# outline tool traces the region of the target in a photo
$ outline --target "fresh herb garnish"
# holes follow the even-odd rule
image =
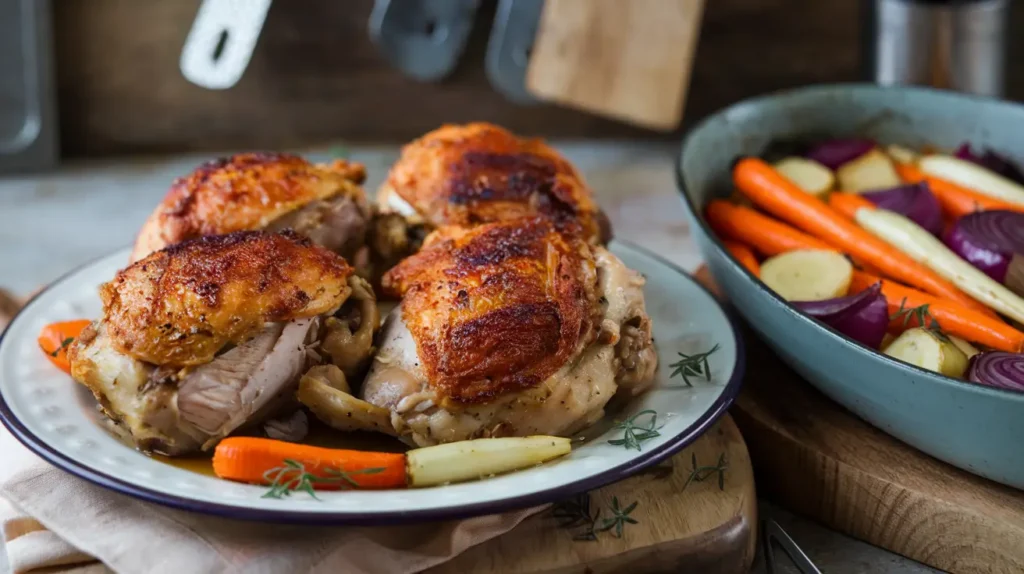
[[[717,463],[713,466],[698,466],[695,452],[692,456],[692,469],[690,474],[683,485],[682,490],[685,490],[691,482],[702,482],[707,479],[716,474],[718,475],[718,484],[720,490],[724,490],[724,472],[728,467],[724,452],[720,454]]]
[[[626,420],[615,425],[615,428],[624,430],[623,438],[609,440],[608,443],[616,446],[623,445],[628,449],[642,450],[641,445],[642,442],[661,435],[655,427],[657,420],[657,412],[653,410],[649,409],[640,412]],[[645,416],[649,416],[650,418],[646,426],[641,426],[637,423],[638,419]]]
[[[620,508],[619,501],[614,495],[610,509],[613,514],[612,518],[608,518],[604,519],[601,526],[596,528],[594,532],[602,532],[614,529],[614,534],[616,538],[622,538],[624,528],[626,524],[638,524],[638,521],[629,515],[637,506],[639,502],[635,501],[625,508]]]
[[[269,490],[261,497],[279,499],[290,496],[293,492],[300,491],[306,492],[312,499],[320,500],[315,493],[315,484],[329,484],[344,488],[356,488],[360,486],[351,476],[356,475],[376,474],[382,472],[384,468],[371,468],[352,471],[330,468],[324,470],[326,477],[318,476],[307,471],[302,463],[292,459],[284,459],[284,466],[274,468],[267,471],[263,476],[270,484]]]
[[[916,307],[906,307],[906,298],[902,298],[899,309],[889,319],[894,320],[902,319],[902,327],[908,327],[911,320],[915,320],[920,327],[931,332],[945,341],[949,340],[941,330],[941,326],[936,318],[932,316],[929,310],[929,304],[926,303]]]
[[[593,541],[597,539],[595,527],[600,514],[600,509],[595,513],[591,514],[591,498],[589,493],[584,492],[572,498],[553,504],[551,511],[552,515],[558,522],[558,527],[569,529],[581,529],[573,535],[573,540],[580,541]]]
[[[66,337],[57,348],[52,351],[48,351],[43,347],[43,351],[52,357],[57,357],[61,350],[65,350],[74,341],[74,337]]]
[[[681,376],[687,386],[692,386],[689,377],[694,376],[703,378],[707,381],[711,381],[711,375],[708,357],[719,349],[719,345],[715,344],[709,351],[690,355],[680,352],[678,354],[682,359],[669,365],[673,370],[669,377]]]

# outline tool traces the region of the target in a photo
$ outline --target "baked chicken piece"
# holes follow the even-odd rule
[[[483,437],[572,434],[600,419],[609,400],[640,394],[651,384],[657,364],[643,292],[644,278],[604,248],[587,243],[580,234],[540,215],[524,219],[486,224],[472,228],[444,227],[429,235],[422,250],[388,272],[383,279],[384,288],[403,300],[387,319],[381,334],[380,349],[360,390],[355,393],[327,367],[310,373],[303,381],[299,397],[322,420],[338,428],[380,430],[421,446]]]
[[[329,363],[352,374],[367,366],[372,350],[372,338],[380,323],[373,291],[340,256],[291,231],[279,233],[245,231],[188,240],[156,252],[128,266],[99,289],[104,313],[68,349],[72,377],[92,390],[104,413],[132,438],[140,449],[175,456],[209,448],[234,430],[284,415],[287,423],[268,426],[280,435],[281,429],[301,427],[292,417],[298,405],[294,397],[300,376],[311,366]]]
[[[147,219],[138,235],[130,261],[136,261],[159,249],[195,237],[224,234],[242,230],[280,230],[291,228],[321,245],[344,256],[358,268],[367,257],[366,238],[370,217],[370,208],[361,185],[365,179],[365,170],[361,164],[338,160],[328,164],[313,164],[297,155],[261,152],[239,154],[205,163],[186,176],[175,180],[162,202]]]
[[[541,140],[521,138],[502,128],[488,123],[472,123],[465,125],[445,125],[406,145],[377,194],[376,251],[414,253],[428,231],[444,225],[467,227],[484,223],[511,220],[538,214],[547,215],[560,224],[570,222],[579,224],[586,239],[594,243],[606,244],[612,234],[608,219],[595,203],[590,189],[572,165],[560,154]]]

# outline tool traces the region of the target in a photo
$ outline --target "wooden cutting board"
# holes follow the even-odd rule
[[[756,498],[750,462],[743,439],[731,418],[727,414],[695,443],[658,467],[650,468],[630,478],[589,493],[592,511],[602,507],[601,517],[605,516],[614,496],[622,507],[638,503],[630,515],[638,524],[627,524],[620,540],[611,532],[597,533],[597,541],[577,541],[572,538],[580,529],[561,528],[548,510],[530,518],[505,535],[470,549],[453,560],[427,571],[432,574],[462,574],[468,572],[490,572],[506,574],[545,573],[582,573],[594,574],[628,572],[632,574],[694,572],[711,574],[748,572],[754,556],[756,540]],[[715,464],[722,454],[727,464],[721,491],[715,474],[703,481],[684,485],[691,473],[693,456],[700,466]]]
[[[922,453],[867,424],[813,388],[782,363],[750,330],[746,330],[748,368],[744,387],[731,412],[746,438],[761,494],[787,508],[857,538],[954,574],[1024,572],[1024,493],[967,473]],[[706,270],[697,274],[708,282]]]
[[[619,119],[653,129],[671,131],[680,124],[693,63],[705,0],[545,0],[527,71],[526,83],[528,90],[539,98]]]

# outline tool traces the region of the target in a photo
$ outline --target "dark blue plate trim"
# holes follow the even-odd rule
[[[0,422],[27,448],[56,467],[98,485],[129,496],[173,508],[234,519],[281,523],[320,525],[378,525],[459,519],[482,515],[499,513],[554,502],[622,480],[643,469],[659,463],[692,443],[701,435],[731,406],[739,391],[745,370],[745,348],[735,318],[729,309],[721,308],[731,327],[736,349],[736,363],[731,377],[722,392],[709,409],[690,426],[667,443],[642,455],[638,458],[584,479],[526,495],[450,508],[368,513],[341,512],[331,513],[260,509],[205,502],[169,494],[130,483],[109,474],[96,471],[59,452],[34,435],[14,415],[0,393]],[[618,241],[674,270],[706,293],[717,304],[718,299],[702,285],[673,263],[646,249],[629,242]],[[76,268],[62,276],[32,298],[22,310],[29,308],[38,297],[73,274],[103,258],[99,258]],[[21,316],[20,312],[11,321],[12,326]],[[0,333],[0,348],[4,343],[4,336]]]

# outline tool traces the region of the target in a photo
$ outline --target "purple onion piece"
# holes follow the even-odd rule
[[[885,298],[881,292],[881,284],[878,283],[855,295],[819,301],[791,302],[794,306],[847,336],[860,342],[874,349],[878,349],[886,332],[889,321],[888,306]]]
[[[841,165],[860,157],[876,147],[876,143],[872,140],[866,139],[837,139],[823,142],[816,145],[805,156],[833,170],[837,170]]]
[[[988,386],[1021,392],[1024,392],[1024,355],[999,351],[991,351],[977,354],[971,357],[967,373],[967,380]]]
[[[1024,172],[1016,165],[1009,160],[1004,156],[990,149],[985,149],[984,153],[980,155],[976,154],[972,149],[969,143],[965,142],[956,150],[954,155],[958,158],[975,163],[1000,175],[1018,183],[1024,185]]]
[[[879,207],[902,214],[915,222],[934,235],[938,235],[942,232],[943,224],[940,205],[925,181],[915,184],[909,184],[889,189],[862,193],[861,195]]]
[[[1008,279],[1015,278],[1017,274],[1013,264],[1015,259],[1021,260],[1014,255],[1024,254],[1024,213],[1005,210],[991,210],[971,213],[960,218],[948,229],[943,238],[946,245],[961,257],[998,282],[1008,285],[1012,290],[1017,291]]]

